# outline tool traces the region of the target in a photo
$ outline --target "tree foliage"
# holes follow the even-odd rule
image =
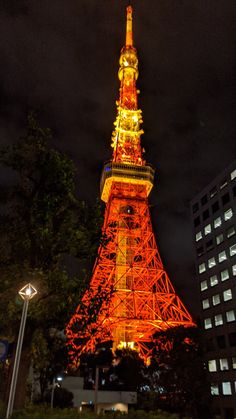
[[[87,285],[87,276],[82,272],[87,257],[93,255],[98,242],[101,220],[101,216],[98,205],[90,207],[84,202],[79,201],[76,195],[75,166],[68,156],[50,146],[52,135],[49,129],[40,127],[35,116],[32,112],[28,118],[27,135],[14,145],[6,147],[0,151],[0,163],[11,175],[14,180],[13,184],[4,185],[1,202],[0,225],[0,271],[2,282],[2,287],[0,297],[0,335],[14,340],[18,332],[22,303],[17,291],[28,282],[32,282],[38,291],[37,296],[30,302],[24,343],[29,348],[33,337],[34,347],[33,357],[36,367],[47,368],[52,347],[52,340],[49,336],[51,329],[63,329],[65,324],[69,319],[80,299]],[[79,277],[70,273],[70,264],[75,261],[79,263],[81,273]],[[37,350],[42,352],[36,356]]]
[[[152,392],[153,402],[156,396],[157,407],[184,415],[192,415],[193,418],[210,418],[209,407],[209,389],[206,378],[206,372],[203,361],[199,330],[196,328],[191,328],[175,327],[163,332],[158,332],[154,337],[154,346],[151,364],[149,368],[150,378],[150,385]]]

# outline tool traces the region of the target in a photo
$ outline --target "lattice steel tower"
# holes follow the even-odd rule
[[[163,266],[157,247],[151,223],[148,202],[148,196],[153,186],[154,170],[143,158],[140,137],[143,132],[140,127],[142,122],[142,113],[138,107],[136,81],[138,77],[138,63],[137,52],[133,45],[132,18],[132,7],[127,6],[126,41],[120,55],[118,76],[120,81],[120,92],[117,104],[117,116],[114,124],[115,128],[112,137],[113,156],[110,162],[104,166],[101,181],[101,199],[106,202],[106,208],[103,229],[104,241],[99,249],[93,272],[89,290],[84,294],[82,301],[67,327],[67,335],[70,348],[70,352],[75,364],[83,351],[94,350],[97,343],[112,340],[114,347],[126,347],[137,348],[142,357],[147,358],[153,334],[157,331],[180,325],[187,326],[193,326],[192,318],[176,293]],[[92,304],[97,312],[97,316],[92,317],[89,313]],[[101,299],[101,294],[106,297]]]

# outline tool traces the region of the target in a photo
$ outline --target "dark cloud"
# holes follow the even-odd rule
[[[164,263],[172,276],[172,280],[186,299],[194,289],[193,257],[189,203],[193,196],[198,192],[235,158],[236,110],[235,96],[236,92],[235,59],[236,35],[235,31],[236,9],[234,0],[178,0],[133,0],[135,41],[139,53],[140,73],[138,84],[140,91],[140,106],[143,111],[145,133],[142,142],[147,152],[146,157],[157,169],[157,183],[151,197],[153,222]],[[70,154],[74,159],[78,168],[78,191],[81,198],[93,200],[99,193],[99,177],[103,162],[110,158],[110,138],[115,117],[115,101],[118,96],[119,83],[117,77],[119,51],[124,42],[126,0],[84,0],[67,2],[62,0],[3,1],[0,6],[0,52],[1,56],[0,77],[0,143],[13,142],[23,134],[27,110],[33,108],[38,110],[42,123],[51,127],[55,134],[55,145]]]

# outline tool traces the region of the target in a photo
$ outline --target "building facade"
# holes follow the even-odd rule
[[[215,418],[232,419],[236,417],[236,162],[235,162],[218,176],[192,200],[191,204],[196,260],[196,269],[200,295],[200,308],[202,327],[205,343],[205,358],[211,390]]]

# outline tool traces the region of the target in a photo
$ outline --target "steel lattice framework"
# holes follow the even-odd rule
[[[128,347],[137,348],[144,358],[148,357],[153,335],[156,331],[176,326],[190,326],[194,325],[192,318],[176,293],[163,266],[157,247],[152,227],[148,202],[148,196],[153,185],[154,169],[143,160],[140,138],[143,132],[140,128],[142,121],[141,112],[138,108],[136,82],[138,75],[138,62],[136,50],[133,46],[132,25],[132,9],[130,5],[127,9],[126,38],[126,43],[121,52],[119,73],[120,85],[120,96],[117,106],[117,117],[115,123],[115,129],[112,135],[113,159],[104,168],[101,180],[101,197],[106,203],[106,208],[103,229],[103,242],[99,249],[89,289],[84,295],[82,301],[68,325],[66,330],[72,358],[75,366],[82,352],[94,351],[98,342],[113,341],[113,347]]]

